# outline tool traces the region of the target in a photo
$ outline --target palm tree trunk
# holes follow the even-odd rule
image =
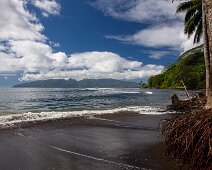
[[[206,91],[207,101],[206,108],[208,109],[212,108],[212,0],[203,0],[203,21],[204,39],[204,50],[205,56],[206,74]]]
[[[203,0],[202,11],[202,20],[203,24],[202,22],[203,27],[204,47],[204,56],[205,60],[206,76],[206,96],[208,96],[209,86],[209,79],[210,73],[209,75],[210,65],[210,60],[208,44],[207,28],[206,22],[205,9],[205,4],[204,0]]]

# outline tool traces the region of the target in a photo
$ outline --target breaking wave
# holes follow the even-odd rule
[[[112,109],[104,110],[89,110],[75,111],[55,112],[57,111],[43,112],[35,113],[29,112],[21,114],[12,114],[8,115],[0,116],[0,129],[7,129],[17,127],[19,127],[25,124],[35,124],[39,122],[53,121],[56,120],[72,118],[77,117],[83,117],[95,115],[107,114],[111,114],[121,112],[126,112],[126,111],[139,113],[140,114],[148,114],[153,115],[164,114],[167,112],[161,112],[161,109],[155,107],[147,106],[134,106],[132,107],[128,107]]]

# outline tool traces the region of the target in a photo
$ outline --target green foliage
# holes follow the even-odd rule
[[[148,85],[142,81],[139,83],[139,87],[142,88],[148,88]]]
[[[203,33],[202,20],[202,0],[189,0],[184,2],[183,2],[178,6],[176,11],[177,13],[184,12],[185,12],[185,21],[184,19],[185,26],[184,33],[188,35],[189,38],[193,33],[195,34],[194,39],[194,43],[196,43],[200,42]]]
[[[179,57],[177,61],[173,64],[168,66],[161,74],[154,76],[150,77],[148,81],[148,87],[153,88],[183,88],[181,81],[182,79],[188,89],[200,89],[205,87],[205,71],[204,58],[204,54],[202,48],[202,46],[199,47],[192,50],[190,50]]]

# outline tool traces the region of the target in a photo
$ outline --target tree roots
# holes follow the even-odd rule
[[[179,116],[169,120],[165,120],[163,123],[163,128],[164,140],[163,142],[166,153],[187,163],[191,166],[192,169],[212,169],[212,110],[206,110],[202,107],[197,109],[188,111]]]

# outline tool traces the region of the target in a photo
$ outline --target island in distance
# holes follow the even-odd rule
[[[125,81],[121,80],[111,79],[86,79],[78,81],[73,79],[66,80],[62,79],[51,79],[49,80],[42,80],[20,84],[13,86],[15,88],[134,88],[138,87],[138,83],[134,82]]]

